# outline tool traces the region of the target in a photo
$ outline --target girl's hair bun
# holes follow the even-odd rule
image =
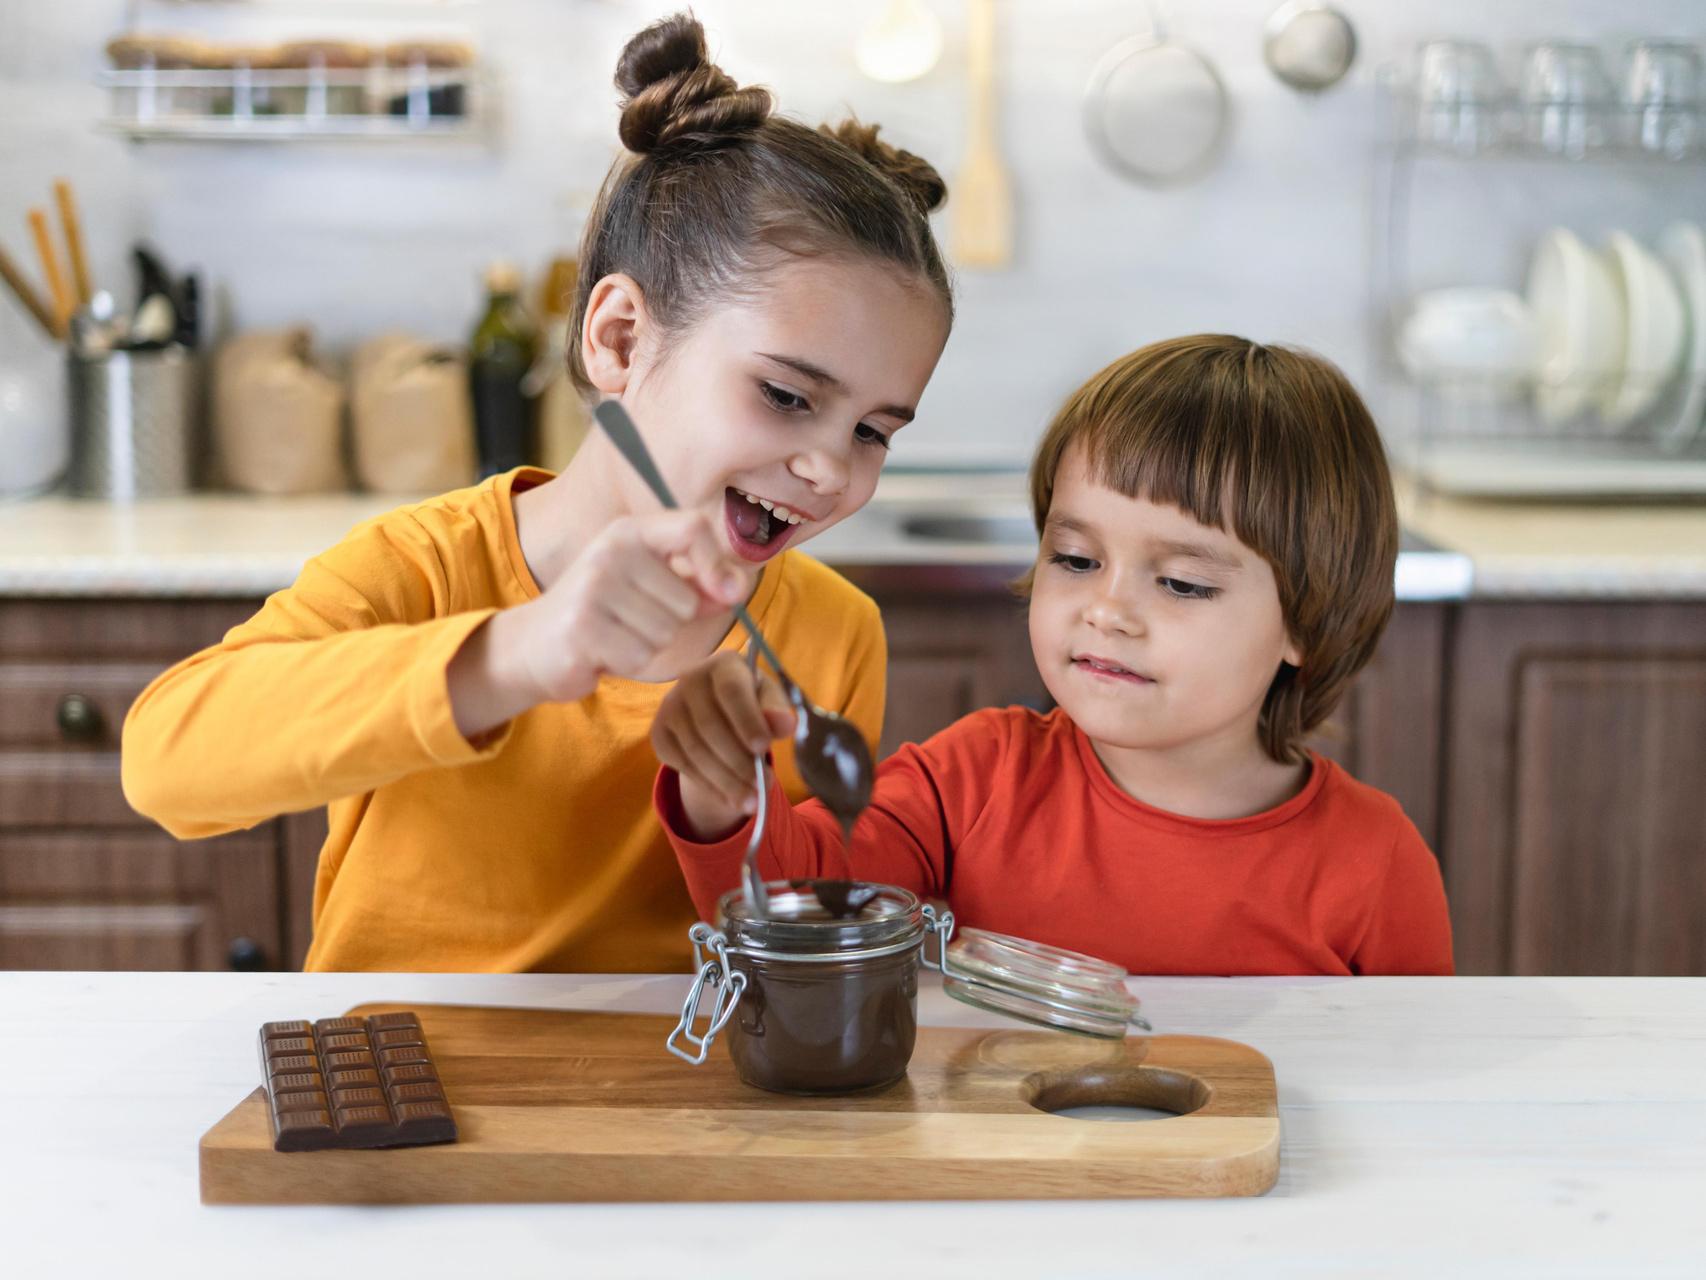
[[[623,49],[614,81],[624,96],[618,134],[628,150],[643,155],[676,145],[717,146],[760,127],[772,112],[772,97],[759,87],[741,87],[709,60],[703,26],[689,14],[681,13],[658,21],[634,36]]]
[[[926,215],[942,207],[946,200],[948,191],[946,183],[933,166],[921,157],[888,144],[879,138],[880,126],[863,124],[856,119],[850,118],[836,125],[821,125],[819,131],[847,146],[899,185],[918,210]]]

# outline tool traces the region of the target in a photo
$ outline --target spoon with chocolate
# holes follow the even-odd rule
[[[875,766],[866,740],[856,725],[836,713],[814,705],[789,676],[743,605],[736,605],[733,613],[750,635],[754,647],[771,667],[796,713],[794,734],[795,758],[801,777],[840,822],[845,839],[849,839],[854,822],[870,802]],[[612,442],[667,509],[678,506],[633,421],[619,401],[606,399],[595,408],[594,417]]]

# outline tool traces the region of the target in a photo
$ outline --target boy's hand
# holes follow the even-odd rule
[[[713,839],[737,827],[757,808],[755,757],[766,752],[772,740],[792,734],[795,717],[785,694],[771,676],[751,670],[737,653],[723,650],[682,676],[661,705],[650,737],[660,761],[678,771],[683,812],[696,839]]]

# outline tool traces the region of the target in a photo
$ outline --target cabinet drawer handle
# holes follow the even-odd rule
[[[103,718],[99,707],[85,695],[69,692],[61,697],[57,705],[56,718],[62,738],[72,742],[90,742],[99,739],[103,732]]]
[[[229,946],[227,958],[229,968],[234,971],[245,972],[260,971],[264,967],[265,956],[261,947],[253,940],[247,937],[239,937],[232,940]]]

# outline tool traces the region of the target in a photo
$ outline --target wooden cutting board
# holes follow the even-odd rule
[[[704,1066],[690,1067],[663,1049],[674,1019],[649,1015],[450,1006],[407,1006],[418,1010],[461,1132],[457,1144],[378,1151],[274,1152],[263,1089],[257,1089],[202,1137],[200,1146],[201,1200],[210,1204],[1094,1198],[1255,1195],[1270,1189],[1278,1173],[1279,1127],[1273,1067],[1261,1053],[1236,1041],[1165,1035],[1113,1043],[1047,1031],[921,1028],[907,1077],[882,1091],[838,1098],[803,1098],[766,1093],[741,1084],[721,1044]],[[1049,1110],[1101,1103],[1138,1105],[1188,1113],[1144,1122],[1096,1121],[1049,1114]],[[349,1011],[362,1016],[406,1006],[373,1004]]]

